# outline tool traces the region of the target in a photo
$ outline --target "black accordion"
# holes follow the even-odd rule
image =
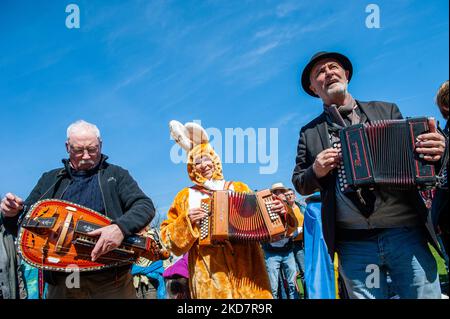
[[[342,159],[337,171],[339,185],[342,191],[363,187],[371,187],[378,185],[397,190],[406,190],[416,188],[423,190],[433,188],[437,183],[434,165],[422,159],[415,151],[416,136],[429,132],[428,119],[424,117],[396,120],[382,120],[373,122],[369,124],[359,124],[346,127],[340,131],[340,145],[334,144],[333,147],[341,147]]]

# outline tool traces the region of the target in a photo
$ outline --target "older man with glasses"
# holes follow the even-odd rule
[[[98,235],[99,239],[91,254],[92,261],[119,246],[125,237],[134,234],[142,229],[151,221],[155,214],[155,210],[152,201],[144,194],[135,181],[125,169],[107,162],[107,156],[102,154],[102,142],[98,128],[94,125],[84,121],[78,121],[68,126],[67,133],[66,149],[70,158],[63,160],[64,167],[52,170],[43,174],[25,202],[18,196],[8,192],[2,200],[0,205],[2,222],[10,232],[16,235],[20,224],[20,216],[26,213],[33,204],[42,199],[63,199],[89,208],[105,215],[113,220],[112,224],[94,231],[91,235]],[[71,289],[66,286],[67,274],[54,272],[44,272],[45,281],[49,284],[47,298],[136,298],[136,293],[132,281],[130,266],[126,265],[109,269],[84,273],[80,274],[80,287]]]

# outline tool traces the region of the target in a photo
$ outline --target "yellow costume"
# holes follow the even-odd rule
[[[268,276],[266,271],[263,253],[259,243],[236,243],[228,245],[198,246],[199,230],[198,225],[192,225],[188,215],[189,209],[199,207],[201,199],[208,195],[193,188],[185,188],[177,194],[173,203],[168,212],[168,219],[161,224],[161,238],[169,250],[176,255],[181,255],[189,251],[189,283],[192,298],[212,298],[216,299],[233,298],[272,298]],[[208,143],[195,145],[188,153],[188,173],[192,181],[197,185],[210,190],[224,189],[225,185],[222,174],[222,166],[219,158]],[[194,160],[200,156],[206,155],[214,162],[214,173],[211,179],[207,181],[195,171]],[[250,192],[249,187],[242,182],[232,182],[230,188],[237,192]]]
[[[269,280],[265,264],[263,252],[259,243],[255,242],[245,243],[238,243],[208,246],[199,246],[199,227],[192,224],[188,214],[190,209],[201,207],[201,200],[209,196],[207,193],[212,191],[228,189],[238,192],[251,192],[250,188],[242,182],[225,183],[222,172],[222,165],[220,159],[210,145],[206,131],[200,126],[194,123],[187,123],[183,125],[175,120],[169,123],[172,136],[178,144],[188,152],[187,168],[189,177],[196,186],[182,189],[176,196],[173,203],[168,212],[168,219],[161,224],[161,236],[164,243],[169,250],[176,255],[181,255],[189,251],[189,283],[192,298],[236,299],[240,298],[255,299],[272,298]],[[212,177],[208,180],[195,170],[195,160],[207,156],[212,162],[214,167]],[[288,226],[287,235],[291,234],[297,227],[295,216],[291,208],[285,204],[287,212],[286,218]]]

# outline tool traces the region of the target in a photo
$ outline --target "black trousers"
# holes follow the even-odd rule
[[[99,271],[76,273],[52,273],[52,283],[48,283],[47,299],[137,299],[136,290],[133,285],[133,279],[129,267],[124,268],[112,268]]]

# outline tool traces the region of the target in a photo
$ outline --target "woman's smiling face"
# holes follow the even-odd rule
[[[194,164],[195,166],[195,170],[206,179],[211,179],[213,175],[214,171],[214,164],[211,159],[207,156],[202,156],[195,159]]]

